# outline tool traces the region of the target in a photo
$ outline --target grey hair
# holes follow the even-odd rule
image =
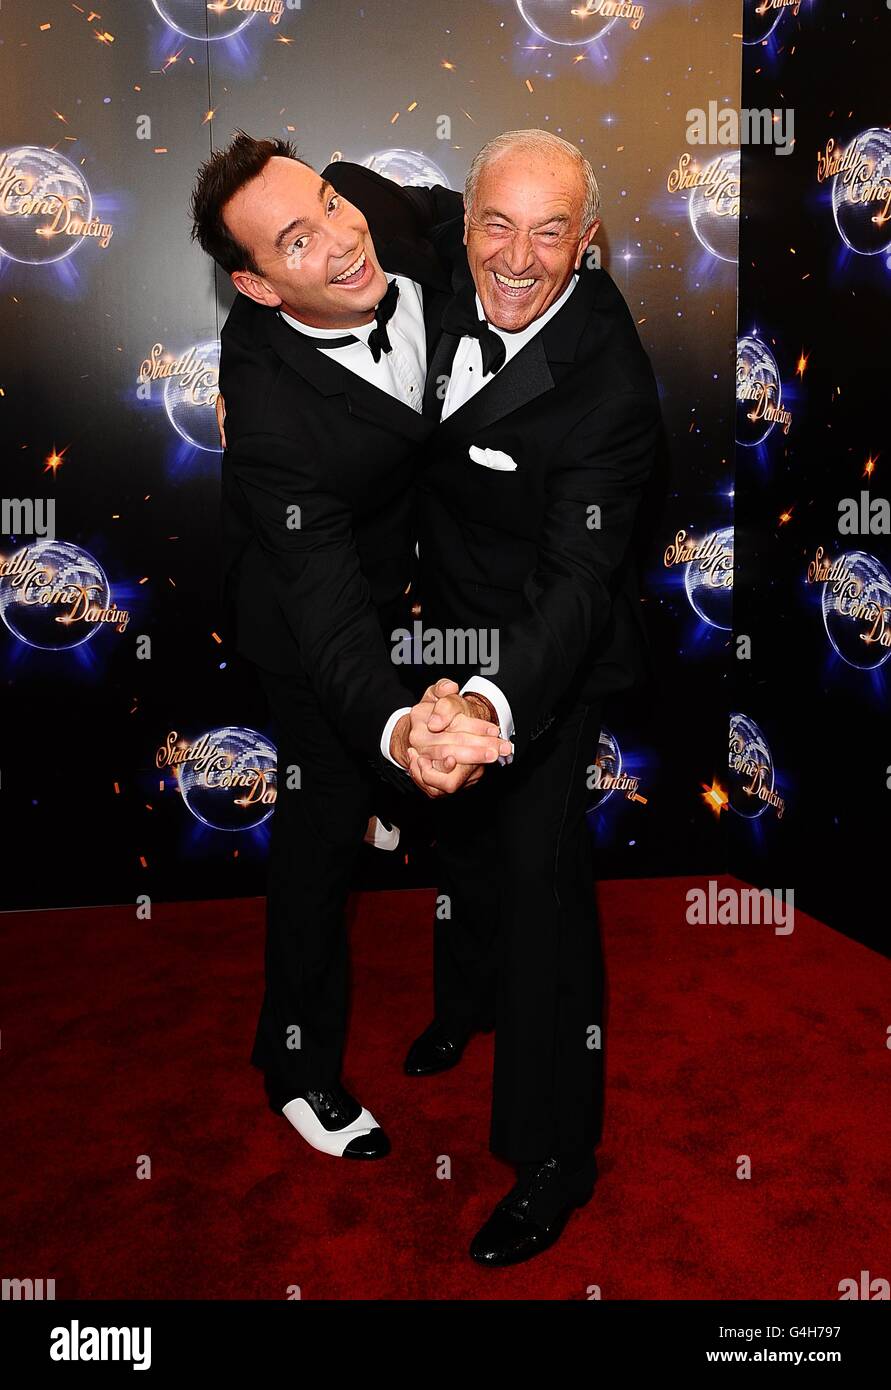
[[[600,206],[600,192],[591,164],[576,146],[559,136],[545,130],[533,128],[503,132],[485,144],[472,161],[467,174],[464,192],[465,208],[469,214],[473,204],[480,176],[485,167],[501,155],[513,149],[531,149],[553,153],[557,151],[569,156],[576,164],[582,175],[585,191],[582,212],[582,233],[596,220]]]

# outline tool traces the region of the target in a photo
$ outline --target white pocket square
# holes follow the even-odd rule
[[[475,462],[485,467],[499,471],[516,471],[517,464],[509,455],[501,451],[474,446],[470,446],[469,451],[470,458]]]

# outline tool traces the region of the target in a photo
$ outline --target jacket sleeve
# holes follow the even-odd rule
[[[374,236],[376,220],[386,211],[388,239],[400,236],[425,236],[434,225],[454,219],[463,212],[463,195],[438,184],[430,188],[402,186],[372,170],[348,161],[337,161],[327,166],[322,174],[335,189],[361,210],[368,220]]]
[[[563,695],[610,618],[615,581],[628,552],[640,499],[656,461],[661,422],[657,396],[636,391],[609,396],[588,413],[563,440],[548,476],[548,493],[536,564],[524,587],[524,613],[500,634],[499,670],[492,678],[509,701],[515,724],[515,755],[521,755],[531,736],[551,717],[554,704]]]
[[[336,725],[346,743],[388,777],[390,770],[380,753],[381,735],[389,715],[398,708],[415,704],[411,690],[400,680],[383,635],[367,581],[361,572],[347,504],[319,479],[312,464],[293,441],[275,435],[255,434],[242,437],[226,454],[225,465],[239,485],[249,507],[252,527],[269,565],[273,591],[298,646],[303,665],[327,717]]]

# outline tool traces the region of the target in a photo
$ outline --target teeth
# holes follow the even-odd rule
[[[345,271],[335,277],[332,283],[336,283],[349,277],[355,273],[364,266],[366,258],[364,250],[358,260],[350,267]]]
[[[507,278],[495,271],[495,278],[501,283],[507,286],[515,288],[522,288],[532,286],[535,282],[534,277],[522,279]]]

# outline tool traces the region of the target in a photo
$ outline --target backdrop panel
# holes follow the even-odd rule
[[[500,129],[537,125],[573,139],[591,158],[603,190],[602,258],[625,294],[657,372],[673,454],[672,481],[654,522],[644,595],[661,678],[656,694],[612,708],[592,763],[592,821],[604,877],[726,869],[727,731],[733,584],[733,448],[739,155],[722,147],[690,151],[687,110],[740,102],[740,0],[557,3],[553,0],[461,0],[444,6],[275,0],[110,0],[99,14],[63,0],[7,0],[0,11],[3,75],[0,265],[4,460],[0,649],[6,695],[1,779],[7,814],[5,907],[259,893],[274,792],[274,752],[254,687],[219,641],[217,530],[219,460],[213,426],[219,327],[231,294],[188,239],[188,195],[198,164],[238,126],[258,135],[288,134],[317,168],[335,156],[370,162],[398,181],[462,183],[471,154]],[[431,882],[429,860],[368,851],[363,872],[369,882]],[[708,178],[691,176],[691,153]]]

